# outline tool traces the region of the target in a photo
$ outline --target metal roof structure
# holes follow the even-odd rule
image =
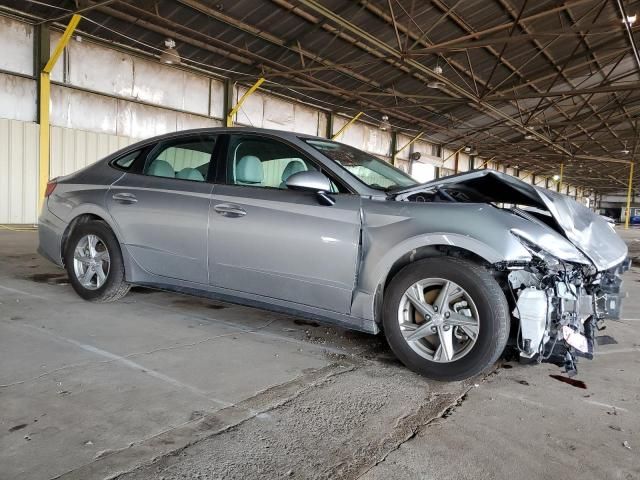
[[[80,12],[86,20],[78,30],[104,40],[159,56],[167,36],[175,39],[183,64],[206,70],[249,84],[264,75],[266,88],[338,112],[355,113],[361,111],[373,119],[386,115],[398,130],[421,131],[431,140],[453,148],[472,145],[482,157],[538,174],[553,175],[563,163],[565,181],[605,193],[626,188],[629,162],[637,157],[640,107],[640,59],[636,45],[640,24],[634,20],[640,1],[606,0],[201,0],[2,0],[1,4],[31,16],[32,20],[65,24],[72,13]]]

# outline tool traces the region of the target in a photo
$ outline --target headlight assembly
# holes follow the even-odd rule
[[[531,236],[520,230],[512,228],[511,233],[516,237],[529,253],[545,262],[550,267],[558,267],[563,262],[577,263],[587,265],[591,265],[591,261],[572,244],[562,237],[558,235],[549,234],[545,233],[538,236],[537,235],[535,241]]]

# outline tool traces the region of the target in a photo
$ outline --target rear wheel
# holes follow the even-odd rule
[[[101,221],[90,221],[78,225],[73,230],[67,243],[65,255],[65,265],[73,288],[84,299],[96,302],[110,302],[118,300],[128,293],[130,285],[125,282],[123,261],[119,243],[108,225]]]
[[[484,371],[494,363],[505,348],[509,332],[510,319],[508,303],[500,287],[489,271],[472,262],[450,257],[437,257],[412,263],[400,271],[390,283],[385,294],[383,324],[386,337],[393,352],[409,368],[430,378],[447,381],[462,380]]]

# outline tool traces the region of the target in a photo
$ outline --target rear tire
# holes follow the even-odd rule
[[[93,220],[78,225],[74,228],[67,242],[65,254],[65,266],[72,286],[78,295],[86,300],[98,303],[113,302],[125,296],[132,286],[125,281],[125,273],[123,260],[119,242],[107,224],[101,221]]]
[[[385,335],[392,350],[402,363],[412,370],[429,378],[444,381],[455,381],[462,380],[483,372],[496,362],[506,345],[510,326],[510,315],[507,300],[498,283],[488,270],[472,262],[452,257],[437,257],[418,261],[403,268],[392,280],[385,293],[383,311],[383,324]]]

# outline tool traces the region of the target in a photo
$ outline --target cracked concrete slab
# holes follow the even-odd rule
[[[318,479],[356,478],[370,468],[375,458],[383,458],[412,436],[418,427],[437,418],[460,398],[468,388],[466,383],[433,384],[397,365],[366,361],[350,371],[329,379],[275,409],[263,412],[238,426],[203,440],[154,464],[118,478],[122,480],[201,478],[205,479],[292,478]]]
[[[379,338],[253,309],[138,288],[121,302],[95,308],[77,297],[66,282],[66,276],[35,255],[35,234],[0,232],[0,409],[0,478],[88,480],[93,479],[255,478],[432,479],[547,478],[640,478],[640,463],[637,458],[640,397],[637,390],[640,343],[640,269],[633,269],[625,277],[625,319],[610,323],[605,333],[609,338],[594,361],[581,361],[579,377],[588,387],[582,390],[549,377],[561,371],[553,365],[523,366],[510,361],[485,378],[465,383],[443,384],[428,381],[402,368]],[[640,252],[640,231],[623,232],[636,257]]]

